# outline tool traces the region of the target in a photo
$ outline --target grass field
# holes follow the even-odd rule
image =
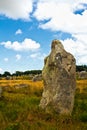
[[[3,94],[1,99],[0,97],[0,130],[87,130],[87,80],[78,80],[77,83],[77,87],[76,91],[74,108],[71,116],[61,116],[54,114],[56,113],[50,114],[49,114],[45,112],[39,108],[39,104],[41,97],[41,96],[43,89],[43,82],[41,81],[34,82],[27,80],[0,80],[0,88],[1,86],[3,90]]]

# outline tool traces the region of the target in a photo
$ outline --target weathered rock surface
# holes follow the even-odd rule
[[[42,73],[44,84],[44,90],[42,96],[42,98],[40,102],[40,106],[43,110],[44,109],[49,112],[51,111],[51,112],[55,111],[56,113],[63,114],[71,114],[71,113],[73,109],[74,103],[74,99],[76,84],[76,71],[75,58],[69,53],[65,51],[63,46],[60,41],[56,40],[53,40],[51,47],[51,51],[50,55],[45,58],[44,63],[44,67]]]
[[[35,75],[32,79],[33,82],[40,81],[42,80],[42,74],[37,74],[39,75]]]
[[[77,72],[76,74],[78,79],[87,79],[87,72],[85,71],[80,71],[82,72]]]

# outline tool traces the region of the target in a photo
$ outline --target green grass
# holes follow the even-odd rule
[[[41,89],[37,91],[37,89],[34,89],[33,92],[30,92],[30,87],[26,92],[26,88],[22,88],[20,89],[13,89],[10,91],[4,90],[3,96],[4,97],[0,98],[0,130],[87,130],[87,91],[83,91],[81,94],[79,91],[76,92],[74,108],[71,116],[61,116],[57,115],[54,113],[47,113],[41,109],[40,110],[39,105],[41,97],[41,93],[42,93]]]

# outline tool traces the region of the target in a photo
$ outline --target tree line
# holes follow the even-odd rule
[[[29,75],[32,74],[32,75],[41,74],[42,72],[42,70],[28,70],[23,72],[21,71],[16,71],[15,73],[11,74],[10,72],[6,71],[2,74],[0,74],[0,77],[15,76]],[[87,73],[87,65],[77,65],[76,68],[76,72],[86,71]]]
[[[87,73],[87,65],[80,65],[76,66],[76,72],[86,71]]]
[[[28,75],[33,74],[31,75],[41,74],[42,72],[42,70],[30,70],[26,71],[23,72],[21,71],[16,71],[16,72],[11,74],[10,72],[6,71],[2,74],[0,74],[0,78],[1,77],[14,76],[19,76]]]

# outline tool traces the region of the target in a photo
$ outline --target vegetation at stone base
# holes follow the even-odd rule
[[[43,84],[42,81],[34,82],[26,80],[0,80],[0,86],[2,86],[3,90],[3,96],[4,97],[0,98],[0,130],[42,130],[87,130],[87,80],[78,80],[77,82],[77,86],[75,99],[75,103],[73,112],[71,116],[63,116],[65,115],[59,116],[58,114],[54,113],[53,114],[44,112],[44,111],[39,108],[39,103],[40,101],[43,88]],[[26,87],[25,85],[26,83]],[[24,84],[24,88],[23,86]]]

